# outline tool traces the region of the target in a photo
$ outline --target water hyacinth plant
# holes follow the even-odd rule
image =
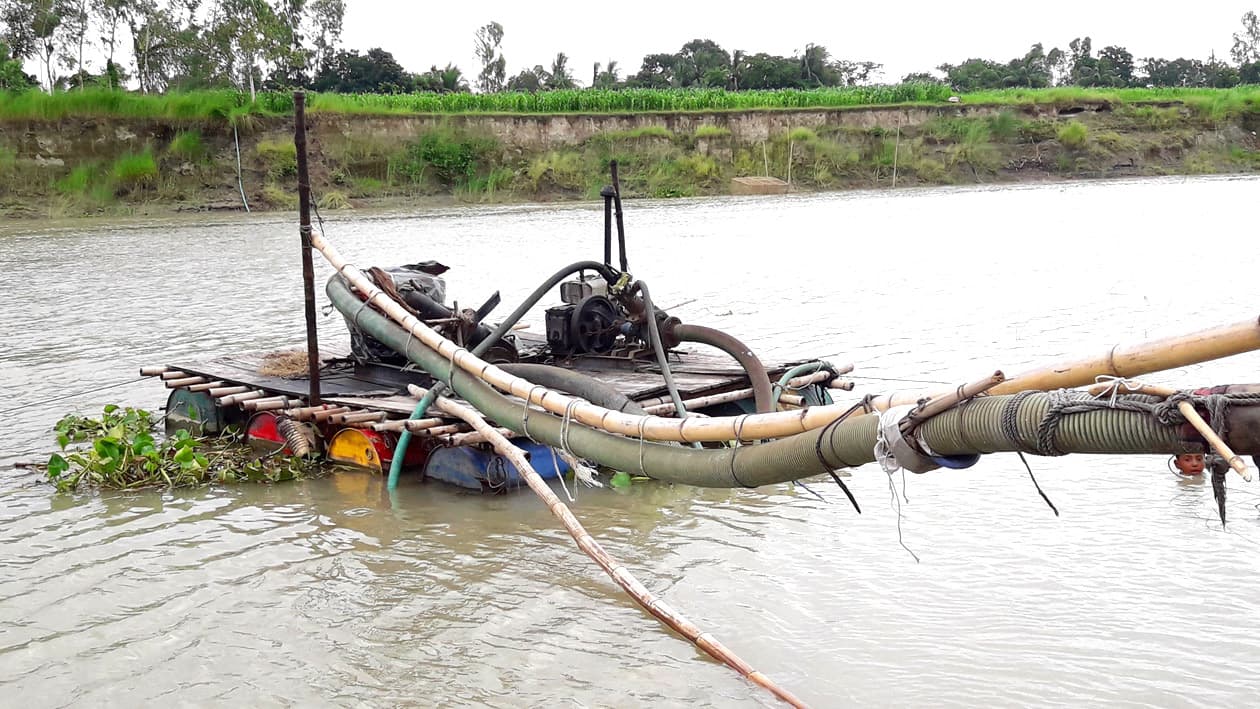
[[[273,482],[301,477],[313,464],[310,460],[279,456],[263,459],[255,458],[249,448],[235,444],[230,437],[219,439],[200,439],[181,429],[161,440],[154,435],[157,419],[146,409],[106,405],[99,418],[66,415],[55,426],[56,439],[62,453],[52,454],[46,467],[48,478],[60,492],[72,491],[84,486],[123,489],[157,486],[186,487],[211,482],[233,482],[239,480]]]

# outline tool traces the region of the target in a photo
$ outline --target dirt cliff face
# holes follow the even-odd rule
[[[1179,105],[1116,106],[1093,104],[1076,106],[973,107],[564,115],[366,116],[315,114],[308,118],[313,191],[323,209],[423,198],[481,201],[518,201],[594,198],[607,179],[607,161],[618,159],[628,196],[684,196],[728,193],[731,178],[764,175],[786,180],[797,190],[860,188],[1148,175],[1254,172],[1260,169],[1256,132],[1258,114],[1216,120]],[[223,209],[290,209],[296,205],[296,164],[289,119],[253,119],[236,127],[212,121],[86,119],[0,122],[0,214],[27,218]]]

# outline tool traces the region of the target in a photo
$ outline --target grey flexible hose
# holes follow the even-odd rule
[[[669,366],[667,353],[660,336],[658,324],[656,320],[656,312],[647,285],[641,281],[637,281],[634,286],[642,295],[645,313],[652,346],[669,394],[674,405],[676,417],[680,419],[686,418],[687,414],[686,410],[674,380]]]

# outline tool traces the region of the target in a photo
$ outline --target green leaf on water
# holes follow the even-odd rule
[[[189,446],[180,447],[172,458],[184,468],[196,463],[196,457],[193,449]]]
[[[93,448],[100,457],[104,459],[116,459],[122,456],[122,448],[118,440],[111,437],[104,437],[96,440],[93,444]]]
[[[151,434],[144,432],[136,435],[132,443],[133,449],[137,455],[147,456],[156,451],[154,440]]]
[[[57,442],[61,450],[65,450],[70,443],[70,439],[67,434],[63,432],[59,432],[57,436]]]
[[[106,414],[110,414],[119,409],[117,405],[112,404],[108,404],[104,406],[103,411]]]
[[[67,472],[69,468],[69,463],[65,458],[58,454],[53,454],[50,458],[47,467],[47,472],[50,478],[54,479],[58,478]]]
[[[610,481],[610,485],[615,488],[624,488],[629,487],[632,483],[631,476],[627,473],[623,471],[617,471],[612,477]]]

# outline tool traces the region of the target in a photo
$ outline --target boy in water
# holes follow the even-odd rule
[[[1200,453],[1184,453],[1176,456],[1173,463],[1181,475],[1186,476],[1198,476],[1203,474],[1205,467],[1204,455]]]

